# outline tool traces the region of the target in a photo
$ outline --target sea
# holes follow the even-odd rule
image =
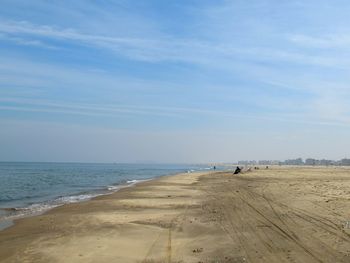
[[[213,169],[210,165],[168,164],[127,164],[111,163],[107,164],[95,163],[42,163],[20,162],[0,162],[0,229],[3,229],[13,224],[13,220],[19,218],[39,214],[55,207],[70,203],[80,202],[85,201],[97,196],[109,194],[117,191],[122,188],[132,186],[139,182],[166,175],[181,173],[188,173]],[[218,171],[225,167],[217,167]]]

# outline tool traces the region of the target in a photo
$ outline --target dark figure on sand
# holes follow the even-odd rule
[[[235,172],[234,170],[234,174],[238,174],[242,171],[241,170],[237,165]]]

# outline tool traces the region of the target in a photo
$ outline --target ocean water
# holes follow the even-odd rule
[[[161,176],[185,172],[189,172],[212,169],[207,165],[192,165],[138,164],[97,164],[75,163],[31,163],[9,162],[0,162],[0,228],[10,225],[8,221],[21,217],[40,213],[52,208],[63,204],[88,200],[99,195],[107,194],[116,191],[122,187],[127,187],[141,181]]]

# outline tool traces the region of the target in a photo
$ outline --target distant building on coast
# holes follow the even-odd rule
[[[257,165],[257,162],[254,160],[250,161],[246,160],[247,161],[238,161],[238,165]]]
[[[320,161],[312,158],[307,158],[305,161],[305,165],[316,165],[320,164]]]
[[[347,159],[345,158],[339,161],[340,163],[340,165],[345,166],[350,166],[350,159]]]
[[[300,166],[304,165],[311,166],[329,166],[333,165],[344,166],[350,166],[350,159],[345,158],[337,161],[333,160],[323,159],[306,158],[305,161],[301,158],[298,158],[294,159],[289,159],[284,161],[270,160],[258,160],[260,161],[252,160],[244,160],[238,161],[238,165],[252,166],[257,165],[295,165]]]
[[[299,158],[295,159],[291,159],[284,161],[284,165],[302,165],[306,164],[304,163],[302,158]]]
[[[261,165],[277,165],[281,162],[280,161],[274,160],[262,160],[258,161],[258,164]]]
[[[332,165],[336,165],[336,161],[323,159],[319,161],[319,165],[326,166]]]

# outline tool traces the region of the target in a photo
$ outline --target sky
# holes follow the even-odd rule
[[[284,159],[302,157],[338,159],[349,157],[350,141],[350,2],[345,0],[250,0],[176,0],[110,0],[92,1],[38,0],[34,1],[16,0],[0,0],[0,161],[116,162],[190,163],[207,162],[232,162],[248,159]]]

